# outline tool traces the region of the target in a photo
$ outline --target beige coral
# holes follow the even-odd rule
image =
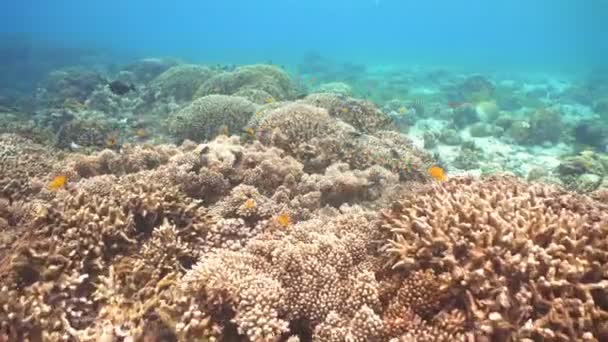
[[[479,334],[492,339],[507,336],[518,339],[538,339],[547,338],[563,341],[590,337],[600,340],[607,336],[608,313],[603,306],[607,282],[604,267],[606,263],[605,238],[608,228],[608,207],[589,198],[562,192],[549,186],[524,184],[511,178],[495,177],[484,180],[453,179],[440,185],[431,185],[409,194],[384,214],[383,226],[390,234],[391,240],[383,247],[393,267],[407,271],[430,269],[452,277],[451,291],[458,300],[466,305],[462,308],[473,321]]]

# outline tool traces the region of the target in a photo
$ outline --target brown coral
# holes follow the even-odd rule
[[[607,258],[605,237],[608,230],[608,207],[588,198],[562,192],[547,186],[525,184],[510,178],[496,177],[485,180],[453,179],[441,185],[431,185],[406,196],[384,215],[383,227],[391,234],[391,240],[383,248],[395,268],[411,271],[430,269],[452,277],[451,294],[474,323],[479,335],[496,341],[513,338],[547,339],[564,341],[587,338],[606,339],[608,333],[606,329],[608,317],[604,304],[606,281],[604,266]]]

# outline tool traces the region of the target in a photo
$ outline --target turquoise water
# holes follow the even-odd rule
[[[281,1],[270,0],[254,1],[146,1],[142,0],[126,1],[41,1],[25,0],[11,3],[6,1],[1,5],[0,32],[27,33],[34,39],[42,39],[69,46],[98,48],[119,55],[154,56],[175,56],[193,61],[243,64],[271,60],[276,63],[289,64],[297,62],[306,51],[312,49],[330,57],[352,62],[371,64],[385,63],[396,64],[412,63],[483,67],[492,68],[502,66],[525,68],[580,69],[607,61],[608,43],[604,33],[608,31],[608,2],[600,0],[580,1],[569,0],[535,1],[434,0],[428,1],[375,0]]]

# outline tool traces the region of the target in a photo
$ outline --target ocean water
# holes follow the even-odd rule
[[[193,61],[243,64],[271,60],[277,63],[290,64],[297,62],[303,53],[311,49],[319,51],[325,55],[356,63],[429,63],[489,67],[502,66],[552,68],[581,68],[603,63],[608,49],[606,39],[608,4],[601,0],[580,2],[567,0],[545,1],[489,1],[475,0],[453,1],[442,0],[420,1],[374,0],[288,1],[183,1],[178,4],[164,1],[118,1],[86,2],[65,0],[49,2],[27,1],[3,2],[0,32],[29,34],[32,39],[39,39],[71,47],[93,47],[120,55],[159,56],[176,56]]]
[[[608,341],[608,38],[608,0],[191,0],[169,1],[151,0],[5,0],[0,3],[0,341],[251,341],[255,342],[362,341]]]

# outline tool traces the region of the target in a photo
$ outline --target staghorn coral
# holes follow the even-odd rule
[[[383,341],[400,336],[401,330],[391,335],[385,333],[387,307],[396,307],[400,284],[394,284],[394,291],[383,291],[381,260],[377,256],[377,243],[382,238],[372,222],[376,214],[353,203],[371,208],[382,204],[398,184],[396,175],[375,164],[359,171],[342,162],[331,165],[321,174],[307,174],[302,163],[280,148],[222,135],[204,145],[186,141],[180,146],[124,146],[122,152],[107,150],[88,155],[70,154],[41,178],[65,173],[69,179],[66,187],[31,202],[13,202],[8,213],[0,209],[0,216],[8,225],[10,249],[0,250],[0,336],[15,340],[131,340],[267,340],[280,339],[323,340],[327,335],[336,340],[351,338]],[[421,316],[420,331],[439,334],[448,330],[433,317]],[[461,333],[464,323],[449,318],[455,332]],[[380,132],[398,146],[399,137]],[[337,119],[329,118],[332,124],[341,125]]]
[[[528,339],[548,339],[562,341],[590,338],[602,340],[608,336],[607,325],[608,315],[603,305],[606,289],[604,240],[608,226],[608,207],[591,199],[562,192],[549,186],[524,184],[508,177],[492,177],[485,180],[475,180],[467,178],[449,180],[441,185],[429,185],[407,195],[389,211],[383,213],[384,218],[381,225],[390,233],[389,241],[383,248],[391,266],[405,271],[430,270],[450,276],[452,280],[448,290],[457,308],[463,311],[472,319],[477,337],[491,340]]]
[[[219,134],[228,134],[231,132],[239,132],[243,130],[249,119],[254,113],[256,108],[254,104],[241,97],[221,95],[209,95],[197,99],[177,112],[170,115],[168,122],[171,133],[180,140],[189,139],[196,141],[200,141],[209,140]]]
[[[107,280],[109,268],[112,262],[134,253],[139,248],[136,239],[161,239],[169,228],[163,228],[160,233],[155,234],[153,229],[166,219],[174,223],[183,243],[191,243],[196,240],[193,235],[201,236],[207,223],[206,213],[196,202],[184,197],[173,188],[145,183],[145,177],[129,179],[127,175],[124,181],[113,185],[111,195],[103,198],[80,190],[73,192],[62,192],[52,201],[45,215],[19,237],[9,259],[5,258],[0,264],[7,272],[0,272],[3,291],[11,295],[3,300],[3,308],[0,312],[0,322],[7,322],[0,328],[9,335],[33,333],[41,334],[43,339],[56,340],[60,337],[81,334],[84,329],[91,328],[96,316],[103,313],[99,306],[112,299],[94,293]],[[176,260],[183,268],[194,263],[195,253],[184,259],[189,248],[184,248],[178,239],[179,249],[174,257],[166,250],[156,256],[158,263],[154,265],[148,264],[146,272],[141,271],[135,281],[124,281],[122,292],[134,286],[140,291],[139,301],[143,304],[150,296],[146,291],[145,275],[152,285],[159,283],[169,270],[175,270]],[[157,244],[144,244],[142,255],[150,257],[149,250]],[[129,267],[129,271],[142,267]]]

